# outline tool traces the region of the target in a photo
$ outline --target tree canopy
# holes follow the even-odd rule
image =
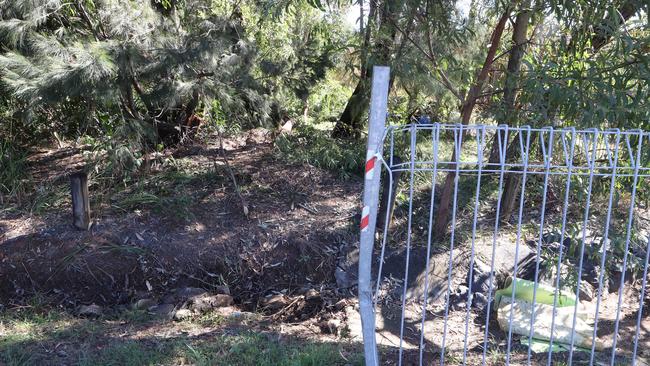
[[[649,121],[649,27],[647,3],[642,0],[559,1],[555,0],[484,1],[376,0],[335,1],[281,0],[266,1],[190,0],[154,0],[147,2],[112,0],[39,0],[27,1],[7,0],[0,3],[0,68],[4,140],[25,144],[36,143],[51,136],[76,139],[88,135],[116,142],[126,136],[141,136],[136,146],[132,140],[122,147],[141,146],[136,151],[160,144],[176,144],[186,132],[207,121],[238,128],[279,126],[290,120],[324,123],[336,138],[359,137],[366,117],[372,65],[391,65],[391,111],[401,123],[420,115],[429,115],[433,120],[466,123],[507,123],[515,125],[570,125],[586,127],[647,128]]]

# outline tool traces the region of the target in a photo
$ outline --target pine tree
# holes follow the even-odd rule
[[[205,2],[194,1],[152,0],[152,2],[109,0],[102,1],[86,0],[61,1],[57,0],[7,0],[0,3],[0,42],[8,49],[0,57],[1,80],[32,115],[46,110],[57,110],[71,104],[78,106],[78,116],[64,115],[72,123],[92,123],[108,116],[115,123],[137,121],[154,127],[161,134],[169,134],[190,123],[202,100],[215,97],[228,115],[263,121],[268,118],[268,102],[258,93],[259,87],[250,74],[255,48],[245,40],[240,16],[235,12],[230,17],[216,16]]]

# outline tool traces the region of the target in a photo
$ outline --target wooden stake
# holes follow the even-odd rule
[[[84,172],[80,172],[70,175],[70,181],[72,201],[73,225],[77,228],[83,230],[88,230],[91,224],[90,217],[90,207],[87,174]]]

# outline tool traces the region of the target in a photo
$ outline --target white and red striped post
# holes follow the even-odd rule
[[[365,178],[366,190],[369,183],[373,182],[374,173],[376,169],[380,169],[378,162],[378,154],[371,150],[368,150],[367,153],[365,167]],[[367,230],[369,226],[370,210],[370,206],[364,205],[361,216],[360,229],[363,231]],[[365,202],[365,196],[364,198],[364,204]]]
[[[374,244],[380,185],[380,173],[381,165],[379,160],[387,114],[387,103],[389,87],[390,69],[384,66],[374,66],[372,74],[372,84],[369,117],[368,135],[364,185],[363,206],[360,227],[361,232],[360,239],[358,283],[360,316],[361,316],[365,361],[367,366],[377,366],[379,362],[376,345],[375,318],[371,279],[372,257]]]

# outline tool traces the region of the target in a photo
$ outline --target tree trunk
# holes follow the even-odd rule
[[[361,35],[364,31],[364,12],[363,14],[364,8],[364,4],[363,0],[360,0],[358,1],[360,13],[359,20],[359,31]]]
[[[505,78],[501,113],[497,114],[498,123],[516,124],[515,105],[515,101],[520,68],[522,59],[526,49],[527,37],[527,30],[531,14],[530,8],[531,0],[525,0],[521,6],[521,10],[517,16],[515,21],[512,38],[513,42],[513,47],[510,53]],[[493,141],[488,164],[492,165],[499,163],[499,155],[498,140],[496,136]]]
[[[364,41],[362,49],[362,62],[360,72],[360,78],[356,87],[337,123],[332,132],[332,136],[336,138],[359,137],[364,114],[370,99],[370,87],[371,73],[370,63],[372,58],[373,63],[379,65],[390,65],[391,51],[397,35],[397,31],[394,26],[390,30],[390,36],[376,41],[372,55],[367,54],[370,46],[372,27],[376,28],[380,30],[384,25],[388,24],[389,17],[393,16],[393,2],[387,1],[381,4],[382,8],[379,17],[375,16],[378,6],[378,1],[371,1],[367,24],[365,28]],[[394,72],[391,76],[391,86],[394,76]]]
[[[477,76],[466,97],[461,110],[462,124],[467,125],[471,118],[472,113],[494,60],[495,55],[499,47],[506,23],[509,17],[510,9],[506,9],[497,23],[491,35],[490,44],[483,66]],[[451,199],[453,194],[455,173],[450,171],[446,177],[441,193],[441,198],[434,226],[434,233],[437,238],[441,238],[444,234],[449,220]],[[452,157],[452,161],[456,160],[455,151]]]
[[[393,178],[391,186],[388,185],[389,181],[387,172],[382,173],[382,188],[380,201],[377,218],[377,222],[376,226],[378,231],[384,231],[385,224],[388,222],[388,230],[391,226],[394,208],[396,200],[397,191],[402,174],[402,171],[397,171],[393,172]],[[404,161],[399,157],[394,155],[393,160],[394,164],[400,164]],[[389,198],[389,189],[391,194]]]
[[[478,8],[477,10],[478,5],[478,1],[476,0],[471,0],[469,7],[468,16],[468,24],[471,29],[474,29],[478,13]]]
[[[503,112],[504,120],[510,124],[516,122],[516,114],[515,101],[520,71],[521,61],[526,50],[527,36],[527,31],[531,14],[530,10],[531,0],[526,0],[521,3],[521,9],[516,18],[513,31],[513,41],[514,45],[510,54],[504,83],[503,106]],[[514,210],[518,195],[522,178],[521,173],[512,173],[507,175],[505,188],[502,195],[501,217],[506,220]],[[516,134],[512,143],[514,147],[508,151],[508,155],[512,161],[517,158],[519,150],[519,142],[520,136]]]
[[[361,50],[361,59],[359,80],[341,115],[332,132],[332,137],[339,138],[353,137],[355,132],[359,130],[364,110],[369,101],[369,92],[368,59],[368,49],[370,45],[370,39],[373,26],[376,22],[373,22],[377,5],[377,1],[371,1],[367,22],[365,28],[364,38]]]
[[[367,77],[368,63],[368,50],[370,46],[370,42],[372,30],[375,18],[378,0],[376,1],[369,1],[369,11],[365,27],[362,31],[364,37],[361,52],[360,75],[360,79],[364,79]]]
[[[355,137],[355,134],[358,134],[365,109],[369,101],[368,78],[364,77],[359,80],[355,89],[348,101],[344,110],[334,128],[332,132],[332,137],[337,138]]]
[[[503,103],[506,121],[510,123],[514,116],[510,112],[515,110],[515,100],[521,64],[522,59],[526,49],[527,39],[527,31],[531,14],[530,6],[531,0],[526,0],[521,3],[522,8],[517,16],[514,24],[512,40],[513,42],[513,47],[510,53],[507,68],[506,76],[504,86]]]

